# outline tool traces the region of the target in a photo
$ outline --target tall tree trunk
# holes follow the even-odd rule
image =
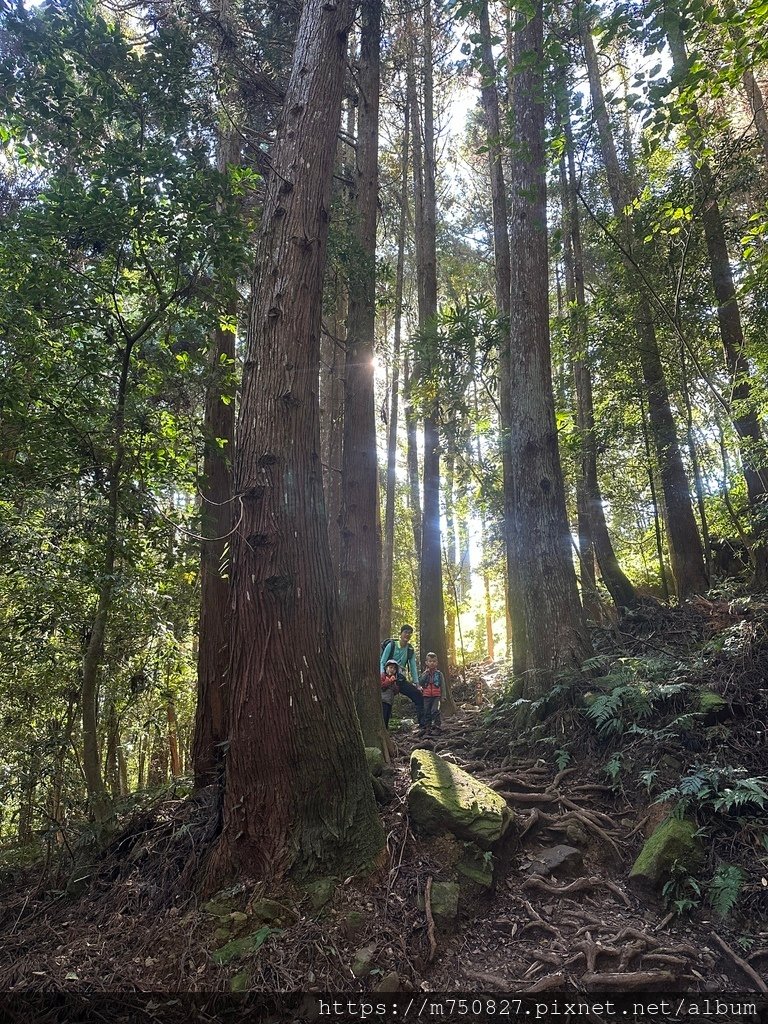
[[[204,787],[220,777],[228,731],[227,710],[227,691],[229,656],[229,582],[225,564],[231,541],[230,535],[233,519],[232,492],[232,462],[235,440],[235,407],[231,377],[235,359],[235,330],[218,327],[212,331],[209,352],[209,378],[206,390],[203,429],[204,446],[201,486],[201,535],[207,538],[202,544],[200,565],[201,597],[198,631],[197,700],[192,754],[196,788]],[[232,129],[220,135],[217,159],[218,171],[225,173],[240,161],[239,135]],[[228,313],[235,319],[237,315],[237,298],[233,296]]]
[[[378,856],[383,844],[350,681],[326,525],[320,461],[317,389],[323,281],[335,144],[340,117],[347,39],[353,19],[352,0],[307,0],[303,7],[283,112],[271,156],[271,169],[256,253],[256,269],[247,337],[235,473],[236,492],[242,495],[244,515],[233,546],[233,623],[230,692],[230,733],[223,812],[223,831],[214,870],[237,870],[261,879],[355,872]]]
[[[739,438],[742,465],[753,523],[755,584],[762,587],[768,580],[768,530],[762,524],[766,486],[759,468],[765,449],[760,423],[753,399],[741,316],[718,198],[715,176],[706,158],[706,143],[696,100],[691,100],[688,130],[690,148],[702,194],[700,212],[708,253],[712,285],[718,305],[717,310],[725,363],[731,378],[730,404],[733,423]],[[674,76],[680,88],[684,88],[689,74],[689,63],[682,23],[678,12],[674,12],[664,5],[664,25],[673,61]]]
[[[424,6],[422,59],[421,66],[423,89],[423,128],[420,122],[419,106],[415,98],[411,105],[413,114],[416,251],[420,345],[419,368],[413,372],[417,378],[428,376],[432,367],[437,301],[435,159],[433,98],[432,0],[425,0]],[[440,445],[437,400],[433,399],[425,410],[423,460],[423,507],[420,568],[419,641],[422,658],[427,651],[434,651],[441,667],[445,671],[447,663],[440,526]],[[442,701],[443,714],[450,715],[456,709],[448,691]],[[411,66],[408,77],[413,81],[416,70]]]
[[[576,404],[577,427],[579,431],[581,474],[581,494],[587,507],[589,534],[603,581],[617,609],[635,607],[639,601],[633,585],[620,567],[608,530],[598,475],[592,379],[588,345],[588,315],[586,299],[584,258],[578,206],[573,138],[568,107],[562,112],[566,144],[567,168],[563,167],[563,203],[566,220],[564,231],[564,245],[568,296],[571,306],[570,331]],[[593,603],[586,611],[594,617],[600,613]],[[594,587],[595,581],[593,571],[586,582]],[[589,552],[589,543],[584,542],[585,553]],[[582,547],[580,519],[580,552]],[[566,90],[564,102],[569,103]]]
[[[83,767],[90,810],[96,822],[103,823],[109,815],[110,806],[101,768],[98,729],[98,674],[103,660],[106,630],[113,599],[118,540],[119,502],[123,471],[124,453],[125,408],[132,351],[136,338],[126,338],[120,354],[120,371],[113,422],[114,456],[107,475],[107,509],[104,540],[104,557],[96,607],[83,661],[81,699],[83,740]]]
[[[693,513],[689,487],[679,447],[649,299],[641,284],[635,284],[634,321],[638,345],[638,353],[647,397],[651,432],[664,495],[670,555],[677,596],[680,601],[693,594],[705,592],[708,586],[702,548]],[[635,186],[621,171],[606,107],[599,71],[597,56],[588,20],[581,22],[581,32],[587,66],[592,104],[615,217],[620,225],[630,281],[636,280],[634,267],[630,259],[634,246],[633,230],[630,217],[625,213],[637,193]]]
[[[516,561],[516,546],[514,538],[515,516],[512,479],[511,440],[513,421],[510,351],[510,334],[511,268],[507,194],[502,157],[500,108],[487,1],[483,2],[478,10],[482,53],[482,83],[481,94],[486,127],[491,187],[496,306],[499,316],[499,385],[500,431],[504,488],[504,534],[506,558],[508,568],[506,602],[512,622],[514,641],[513,667],[515,674],[523,674],[527,663],[527,641],[525,635],[525,616],[520,574]]]
[[[422,537],[422,519],[420,489],[418,457],[417,424],[410,395],[414,380],[410,368],[410,358],[406,356],[404,370],[405,412],[407,452],[406,457],[409,487],[409,510],[411,518],[415,557],[417,565],[421,565]],[[420,608],[420,581],[417,574],[415,593],[416,619]]]
[[[664,555],[660,513],[654,474],[654,465],[651,450],[644,404],[641,399],[641,424],[646,455],[646,460],[653,515],[653,520],[656,550],[659,569],[660,584],[664,600],[669,604],[670,597]]]
[[[167,732],[169,753],[170,771],[171,777],[175,779],[182,775],[182,767],[179,749],[178,726],[175,705],[173,698],[169,696],[166,705]]]
[[[446,432],[446,445],[445,468],[443,487],[446,528],[445,568],[449,578],[449,591],[458,596],[457,586],[456,541],[456,522],[454,500],[455,464],[456,460],[455,445],[455,421]],[[456,664],[456,627],[458,611],[458,601],[449,599],[445,608],[447,661],[446,668]]]
[[[382,594],[380,632],[382,638],[390,636],[392,628],[392,578],[394,566],[394,533],[397,472],[397,441],[399,410],[399,385],[403,306],[403,297],[405,254],[405,239],[408,197],[409,115],[409,107],[407,98],[404,107],[404,119],[402,153],[401,157],[402,171],[394,304],[394,332],[392,358],[391,397],[388,426],[386,491],[382,571]]]
[[[545,124],[543,29],[542,2],[532,4],[531,16],[516,26],[515,55],[512,203],[510,223],[511,261],[510,338],[510,408],[515,411],[516,428],[511,435],[511,478],[508,482],[509,502],[513,515],[516,559],[522,588],[527,654],[524,695],[532,699],[549,689],[557,669],[580,664],[590,649],[576,584],[556,430],[550,354],[544,134]]]
[[[350,285],[347,348],[342,479],[340,605],[346,632],[348,662],[365,744],[387,750],[386,735],[382,716],[378,658],[379,615],[377,510],[378,504],[378,477],[374,391],[375,272],[378,183],[378,148],[381,22],[381,0],[363,0],[360,44],[358,134],[355,198],[357,223],[356,239],[360,256],[356,273]]]

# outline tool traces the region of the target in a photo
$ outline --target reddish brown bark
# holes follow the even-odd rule
[[[271,156],[271,170],[256,253],[256,269],[246,348],[235,475],[236,491],[243,499],[243,517],[233,545],[233,623],[230,692],[230,731],[219,867],[273,880],[285,875],[342,874],[358,870],[378,855],[383,843],[350,682],[327,533],[319,451],[318,374],[322,290],[335,145],[340,116],[347,38],[353,16],[352,0],[307,0],[303,8],[283,114]]]
[[[386,748],[386,732],[382,719],[378,656],[379,613],[378,588],[379,551],[377,530],[378,478],[374,392],[375,268],[378,183],[378,115],[380,82],[381,0],[363,0],[358,77],[360,88],[355,198],[357,243],[360,258],[350,285],[346,359],[342,477],[340,603],[347,644],[347,655],[360,723],[366,745]]]
[[[395,503],[397,459],[397,436],[399,412],[399,390],[405,254],[405,242],[409,156],[409,106],[406,98],[404,110],[403,142],[401,159],[402,170],[396,275],[394,303],[394,331],[392,356],[391,397],[389,412],[387,447],[387,465],[382,574],[382,594],[380,632],[382,637],[388,637],[394,628],[392,621],[392,600],[393,586]]]
[[[536,2],[528,20],[518,26],[515,39],[514,122],[512,156],[510,351],[510,408],[514,410],[515,427],[511,435],[511,478],[508,482],[517,569],[520,575],[527,646],[527,670],[523,693],[530,699],[548,690],[557,669],[578,665],[590,650],[576,584],[555,421],[550,352],[544,136],[545,117],[542,3]]]
[[[510,440],[513,428],[513,412],[510,405],[511,397],[509,330],[511,275],[507,195],[502,157],[500,108],[487,1],[480,6],[479,16],[482,56],[481,68],[482,80],[481,95],[486,124],[491,190],[496,304],[499,316],[499,389],[500,429],[504,486],[504,503],[505,545],[507,567],[506,603],[512,623],[514,660],[514,673],[519,674],[525,671],[527,643],[525,636],[525,618],[513,530],[515,512],[513,503],[512,472]]]

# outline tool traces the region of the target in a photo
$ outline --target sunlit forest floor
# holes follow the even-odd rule
[[[393,734],[397,754],[386,774],[392,797],[383,808],[389,863],[378,875],[268,893],[255,881],[245,878],[225,892],[199,894],[200,869],[216,835],[215,795],[156,795],[127,814],[108,845],[73,873],[51,862],[5,869],[0,894],[0,986],[7,990],[165,991],[170,990],[464,990],[538,992],[553,990],[730,992],[765,991],[768,945],[768,841],[761,795],[766,761],[768,610],[760,601],[699,601],[678,611],[646,606],[629,618],[595,631],[596,656],[590,676],[560,685],[538,709],[541,726],[517,738],[514,696],[503,689],[504,665],[475,665],[457,687],[460,709],[438,737],[419,739],[408,725]],[[493,885],[462,881],[458,920],[448,927],[425,910],[425,892],[448,876],[452,838],[418,836],[408,817],[409,757],[415,747],[430,747],[503,794],[516,815],[508,843],[496,853]],[[650,832],[674,809],[695,817],[704,838],[705,861],[689,872],[681,865],[660,894],[631,887],[629,871]],[[538,858],[563,845],[572,851],[550,871],[532,873]],[[722,896],[730,876],[733,898]]]

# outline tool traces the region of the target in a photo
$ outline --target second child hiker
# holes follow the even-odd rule
[[[442,672],[439,670],[437,657],[434,652],[429,652],[426,657],[425,671],[418,680],[422,689],[424,710],[424,731],[428,735],[432,733],[433,728],[438,731],[440,730],[440,702],[442,697],[444,680]]]
[[[382,710],[385,727],[388,729],[394,698],[399,692],[399,682],[400,668],[398,663],[393,660],[388,660],[381,678],[381,692]]]
[[[387,661],[395,661],[401,670],[399,675],[398,682],[399,691],[410,699],[414,704],[416,709],[419,729],[424,729],[424,711],[422,693],[416,684],[418,680],[418,670],[414,648],[410,645],[410,640],[413,634],[413,627],[405,623],[401,629],[399,641],[395,638],[385,641],[382,645],[380,664],[380,671],[384,673]],[[410,682],[405,675],[406,671],[410,676]]]

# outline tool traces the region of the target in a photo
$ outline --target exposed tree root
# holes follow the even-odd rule
[[[590,972],[583,974],[579,980],[586,990],[627,991],[659,991],[676,980],[677,975],[667,971],[642,971],[629,973],[594,973]]]
[[[768,993],[768,986],[756,971],[727,944],[717,933],[713,932],[712,937],[724,952],[726,952],[735,964],[741,968],[744,972],[757,986],[759,990],[764,993]]]
[[[540,877],[534,876],[523,881],[523,888],[535,888],[556,895],[563,895],[574,892],[585,891],[600,887],[606,887],[616,894],[628,908],[632,904],[620,888],[609,880],[596,877],[578,879],[564,886],[553,885]]]

